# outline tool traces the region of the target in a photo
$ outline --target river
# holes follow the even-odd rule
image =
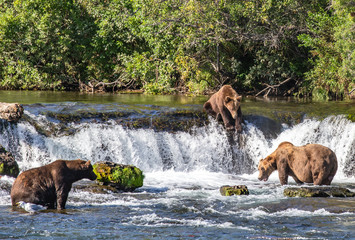
[[[355,114],[355,101],[333,102],[318,102],[290,99],[263,99],[245,98],[242,103],[242,109],[245,119],[242,132],[239,136],[227,133],[221,124],[205,116],[201,110],[206,97],[160,96],[133,94],[112,94],[96,95],[72,93],[0,91],[0,102],[20,102],[24,107],[26,116],[16,124],[10,124],[0,119],[0,144],[13,153],[21,170],[37,167],[58,159],[86,159],[94,162],[106,160],[135,165],[144,171],[144,186],[131,193],[92,193],[75,186],[90,184],[87,180],[79,181],[70,192],[66,210],[61,212],[47,211],[32,214],[12,209],[9,188],[15,179],[3,176],[0,180],[0,239],[155,239],[353,239],[355,234],[355,198],[316,198],[312,199],[290,198],[283,196],[284,186],[280,186],[277,173],[273,173],[267,182],[257,181],[257,164],[259,160],[274,151],[280,142],[289,141],[296,145],[319,143],[332,149],[337,155],[339,168],[332,185],[346,187],[355,192],[355,123],[348,120],[348,114]],[[243,185],[247,185],[250,192],[248,196],[223,197],[219,192],[221,185]],[[297,185],[290,177],[289,185]]]

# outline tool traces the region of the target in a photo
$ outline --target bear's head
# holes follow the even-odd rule
[[[259,174],[258,179],[261,181],[267,181],[272,172],[276,170],[276,161],[275,157],[271,156],[269,156],[264,159],[261,159],[258,166]]]
[[[224,102],[225,107],[228,109],[233,119],[236,119],[237,117],[238,109],[239,109],[241,105],[241,101],[242,97],[240,96],[230,97],[232,96],[226,96]]]
[[[87,178],[91,180],[96,180],[97,177],[93,170],[93,168],[91,164],[91,161],[77,160],[75,160],[71,162],[78,161],[76,162],[80,165],[76,168],[79,170],[77,174],[80,175],[81,178]]]

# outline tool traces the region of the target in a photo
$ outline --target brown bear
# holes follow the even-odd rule
[[[337,164],[337,159],[335,153],[327,147],[317,144],[309,144],[298,147],[289,142],[282,142],[275,151],[264,159],[260,160],[258,168],[259,172],[259,177],[257,179],[266,181],[273,171],[278,170],[281,185],[284,185],[288,183],[288,176],[291,176],[298,184],[305,183],[312,183],[315,185],[330,185],[336,173],[338,165]]]
[[[211,114],[218,122],[222,117],[222,119],[227,130],[232,130],[236,129],[238,133],[241,132],[242,128],[241,124],[242,122],[241,101],[242,97],[238,95],[236,91],[229,85],[224,85],[219,91],[212,95],[208,101],[203,105],[204,110],[209,114]]]
[[[12,205],[15,206],[21,201],[42,205],[50,209],[65,209],[66,202],[73,183],[84,178],[87,178],[94,181],[97,178],[89,161],[78,160],[77,160],[57,160],[47,165],[40,167],[31,169],[23,172],[16,178],[11,190],[11,195]]]

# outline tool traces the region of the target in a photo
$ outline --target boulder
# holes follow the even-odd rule
[[[17,177],[19,173],[19,168],[17,163],[11,153],[6,151],[5,148],[0,145],[0,175],[5,175],[13,177]]]
[[[134,191],[135,189],[143,186],[143,182],[144,176],[141,170],[135,166],[119,164],[111,162],[98,162],[93,165],[94,172],[97,176],[97,180],[100,184],[104,185],[108,185],[115,188],[119,190],[128,191]]]
[[[0,105],[0,118],[4,119],[10,122],[16,122],[22,117],[24,110],[23,108],[20,104],[16,103],[5,103],[1,102]]]
[[[233,186],[226,185],[221,187],[220,188],[220,192],[222,196],[226,196],[241,195],[249,195],[249,192],[247,186],[243,185]]]
[[[284,195],[288,197],[355,197],[355,193],[350,191],[350,190],[345,188],[339,187],[332,187],[326,186],[328,187],[294,187],[286,188],[284,191]]]

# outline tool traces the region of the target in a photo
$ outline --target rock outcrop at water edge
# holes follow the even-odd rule
[[[124,165],[106,161],[107,162],[98,162],[93,165],[94,172],[97,176],[97,180],[100,184],[112,186],[116,189],[126,191],[134,191],[135,189],[143,186],[143,182],[144,176],[142,171],[138,168],[134,166],[130,165]]]
[[[16,122],[22,117],[24,110],[22,106],[20,104],[16,103],[7,103],[1,102],[0,105],[0,118],[4,119],[10,122]]]
[[[0,177],[4,175],[6,175],[12,177],[17,177],[19,173],[19,167],[12,154],[11,153],[6,151],[4,147],[0,145]]]
[[[222,196],[226,196],[241,195],[249,195],[249,192],[247,186],[243,185],[233,186],[226,185],[221,187],[220,188],[220,192]]]
[[[349,189],[340,187],[289,187],[291,188],[286,188],[284,191],[284,195],[288,197],[355,197],[355,192],[351,192]]]

